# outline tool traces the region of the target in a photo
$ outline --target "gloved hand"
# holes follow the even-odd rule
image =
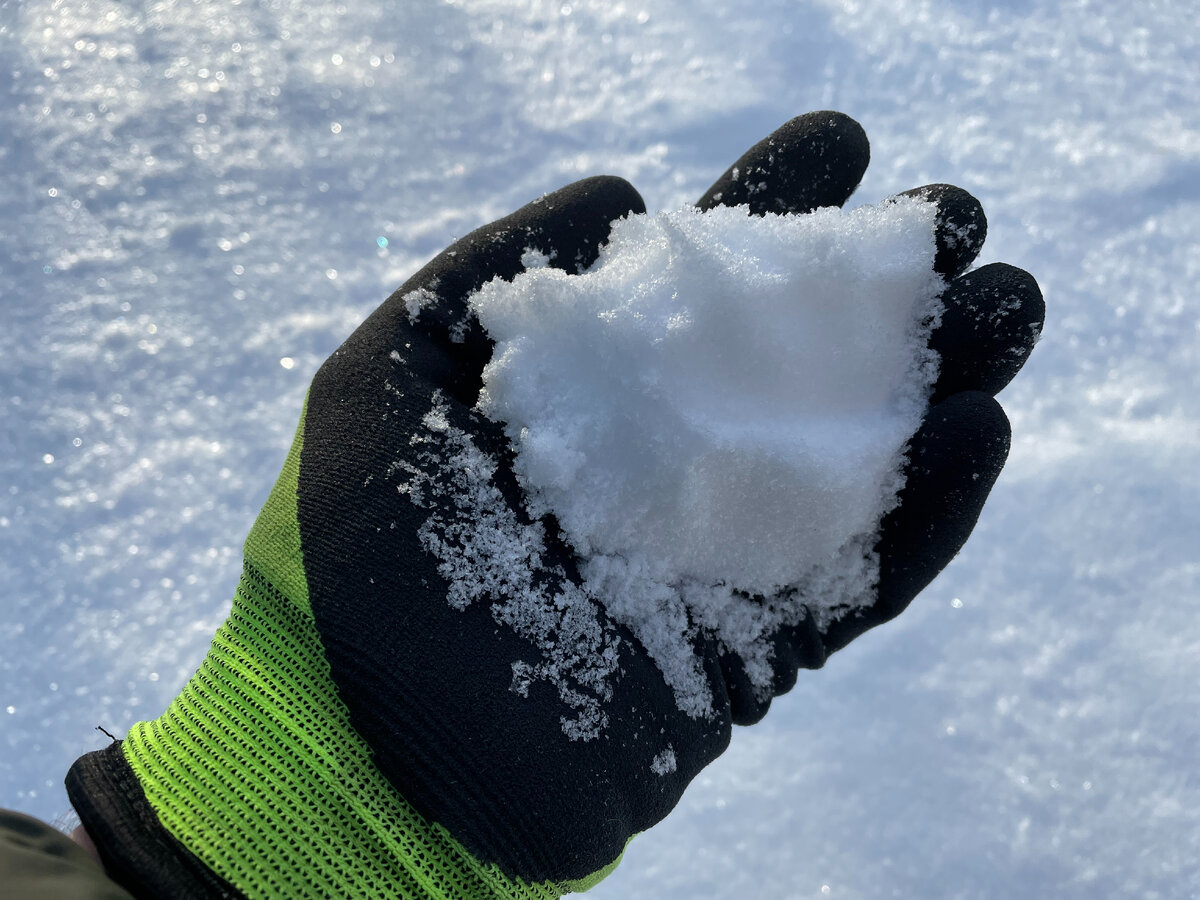
[[[245,545],[245,569],[230,613],[201,668],[161,718],[135,726],[124,741],[79,759],[68,776],[69,795],[112,874],[139,897],[551,897],[592,885],[614,866],[629,838],[667,815],[690,780],[728,745],[732,724],[754,722],[803,667],[814,668],[860,633],[900,612],[962,546],[1007,455],[1008,422],[992,397],[1020,367],[1036,340],[1044,311],[1037,285],[1025,272],[998,264],[960,275],[976,256],[987,230],[982,211],[972,197],[947,185],[918,189],[939,205],[936,269],[948,279],[943,322],[930,341],[943,357],[934,403],[911,445],[906,487],[880,529],[878,593],[858,610],[821,628],[811,617],[774,635],[772,691],[755,689],[738,659],[700,629],[693,647],[713,693],[712,715],[694,717],[680,711],[664,678],[634,637],[594,602],[558,602],[581,594],[575,558],[551,521],[530,521],[502,427],[473,410],[492,344],[466,306],[466,297],[495,276],[512,279],[532,247],[569,272],[593,263],[614,219],[645,210],[640,196],[623,180],[601,176],[573,184],[459,240],[389,297],[317,371],[283,472]],[[749,151],[700,199],[700,206],[749,204],[751,211],[801,213],[847,200],[869,162],[868,144],[858,124],[835,112],[800,116]],[[480,595],[463,596],[454,579],[456,560],[495,577]],[[455,502],[467,492],[482,500],[494,540],[483,540]],[[539,610],[537,629],[514,611],[532,605]],[[600,669],[578,662],[589,657],[606,661]]]

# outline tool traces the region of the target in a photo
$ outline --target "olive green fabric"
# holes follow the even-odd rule
[[[132,896],[109,879],[100,865],[81,847],[68,837],[46,823],[14,811],[0,810],[0,897],[27,900],[133,900]]]

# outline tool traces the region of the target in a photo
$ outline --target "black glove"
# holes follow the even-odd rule
[[[468,309],[466,298],[494,276],[512,280],[531,246],[571,273],[594,263],[614,220],[645,208],[634,188],[618,178],[596,177],[575,183],[457,241],[389,297],[318,370],[283,474],[246,544],[246,570],[231,613],[204,665],[162,719],[136,726],[124,743],[80,759],[67,780],[71,798],[111,871],[174,896],[186,880],[201,895],[378,896],[382,890],[417,895],[430,882],[455,895],[551,896],[587,884],[618,859],[628,839],[668,814],[691,779],[727,746],[732,726],[763,716],[771,697],[753,688],[739,659],[698,629],[693,648],[713,696],[710,716],[688,716],[639,641],[593,600],[556,607],[560,594],[582,595],[576,559],[551,520],[531,522],[502,427],[474,410],[492,343]],[[962,276],[983,242],[987,225],[977,202],[959,189],[938,185],[917,190],[938,204],[936,269],[947,278],[946,312],[930,343],[943,355],[934,404],[911,443],[906,485],[879,533],[880,579],[876,596],[846,598],[857,609],[821,629],[812,616],[773,635],[774,695],[791,688],[799,668],[814,668],[857,635],[900,612],[962,546],[1007,455],[1009,424],[992,396],[1016,373],[1035,342],[1044,311],[1037,285],[1025,272],[997,264]],[[748,203],[753,212],[801,213],[845,202],[860,181],[870,154],[860,126],[839,113],[819,112],[797,118],[749,151],[700,199],[701,208]],[[478,540],[479,523],[454,502],[465,490],[486,493],[489,514],[516,538],[501,547]],[[483,593],[463,597],[447,572],[458,558],[494,578]],[[541,627],[511,614],[521,603],[540,605]],[[588,654],[609,663],[601,674],[587,664]]]
[[[447,584],[416,538],[430,511],[395,503],[395,485],[375,476],[393,464],[441,391],[447,420],[500,462],[493,479],[516,518],[528,522],[501,427],[473,411],[492,344],[464,305],[467,297],[492,277],[517,275],[525,248],[538,247],[569,272],[591,264],[615,217],[645,211],[643,201],[626,182],[594,177],[564,188],[460,240],[409,280],[334,354],[313,381],[299,487],[301,532],[314,611],[336,681],[358,729],[376,751],[377,765],[417,808],[444,825],[476,855],[530,881],[582,876],[612,862],[629,838],[667,815],[690,780],[727,746],[731,723],[754,722],[770,702],[756,697],[738,663],[702,634],[695,640],[718,707],[716,716],[698,721],[680,712],[656,667],[622,626],[606,623],[621,639],[620,675],[607,706],[608,726],[596,741],[567,740],[559,720],[574,713],[547,687],[533,683],[525,697],[511,690],[513,662],[539,654],[532,641],[496,624],[488,597],[459,610],[446,603]],[[880,533],[881,581],[876,601],[820,633],[810,619],[775,640],[776,694],[792,687],[798,667],[815,667],[863,631],[899,613],[956,553],[966,539],[1008,452],[1009,424],[991,395],[1009,381],[1034,345],[1043,315],[1041,296],[1031,276],[1001,264],[958,278],[981,248],[987,226],[979,204],[962,190],[940,185],[918,190],[940,205],[936,269],[949,279],[946,316],[932,343],[944,356],[936,403],[912,443],[907,485]],[[866,138],[858,124],[835,112],[800,116],[752,149],[700,199],[701,208],[748,203],[754,212],[801,213],[844,202],[858,185],[870,157]],[[577,579],[572,551],[557,540],[552,522],[536,580]],[[405,300],[420,290],[437,301],[412,324]],[[664,777],[647,763],[667,745],[675,751],[675,770]],[[384,388],[388,380],[403,386],[403,397]],[[403,348],[404,362],[388,361],[394,348]]]

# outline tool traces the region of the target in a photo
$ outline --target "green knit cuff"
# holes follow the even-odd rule
[[[206,660],[161,718],[134,726],[121,748],[164,828],[215,872],[251,900],[343,897],[452,898],[535,898],[545,900],[589,888],[615,868],[616,862],[582,881],[528,885],[474,859],[441,825],[425,821],[387,782],[372,763],[370,749],[353,728],[335,689],[312,618],[246,565],[229,619],[218,631]]]

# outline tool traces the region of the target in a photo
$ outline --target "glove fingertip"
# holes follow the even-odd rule
[[[991,263],[954,279],[943,294],[944,313],[928,344],[941,358],[935,391],[935,402],[964,390],[979,390],[994,395],[1004,388],[1025,363],[1040,337],[1045,318],[1045,301],[1036,280],[1026,271],[1004,263]]]
[[[745,669],[742,659],[734,653],[726,651],[719,656],[719,663],[732,723],[741,726],[753,725],[765,717],[770,705],[770,698],[762,699]]]
[[[1011,426],[1001,406],[991,395],[980,391],[965,391],[952,395],[932,408],[910,443],[906,483],[899,495],[899,506],[883,519],[879,549],[881,569],[878,603],[892,615],[898,614],[947,565],[965,543],[1006,460],[1011,442]]]
[[[707,210],[719,205],[730,206],[747,205],[753,214],[803,214],[821,207],[841,206],[857,188],[869,163],[870,145],[864,130],[854,119],[840,112],[827,110],[807,113],[792,119],[749,149],[708,190],[696,204],[700,209]]]
[[[562,203],[588,210],[591,216],[606,223],[630,214],[641,214],[646,212],[645,202],[639,193],[627,179],[615,175],[596,175],[581,179],[541,198],[538,202]]]
[[[987,233],[987,219],[981,204],[973,195],[959,187],[947,184],[930,184],[902,192],[897,196],[915,196],[937,205],[937,212],[935,236],[936,248],[934,270],[944,277],[951,278],[963,272],[977,257],[985,241]]]
[[[976,524],[984,504],[1006,460],[1011,442],[1011,426],[1000,404],[986,392],[966,391],[954,394],[932,408],[910,442],[905,482],[896,507],[884,517],[877,546],[880,573],[875,603],[832,623],[824,635],[824,646],[830,654],[864,632],[899,615],[959,552]]]
[[[569,272],[582,271],[595,262],[602,247],[608,240],[612,222],[629,215],[646,213],[644,199],[626,179],[611,175],[599,175],[585,178],[538,198],[516,212],[488,227],[490,237],[524,249],[523,241],[529,246],[549,253],[551,265]],[[522,268],[518,253],[510,262],[511,271],[498,272],[502,277],[511,278]]]

